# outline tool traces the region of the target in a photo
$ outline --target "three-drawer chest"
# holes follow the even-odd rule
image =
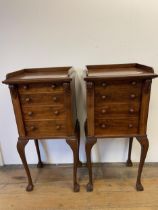
[[[27,191],[31,191],[33,189],[33,185],[32,180],[28,166],[25,155],[25,147],[29,140],[32,139],[35,141],[35,144],[39,161],[37,166],[42,167],[43,165],[40,154],[38,139],[44,140],[47,139],[65,139],[71,148],[73,152],[74,162],[73,174],[74,190],[75,192],[79,191],[79,186],[77,182],[77,167],[81,165],[81,162],[79,160],[79,151],[80,129],[79,122],[77,118],[77,114],[75,100],[75,73],[71,67],[59,67],[55,68],[46,68],[26,69],[7,74],[6,79],[3,83],[8,84],[10,89],[16,120],[19,136],[17,144],[17,148],[27,174],[28,180],[28,185],[26,189]]]
[[[139,191],[143,190],[143,187],[141,183],[141,175],[144,163],[148,148],[148,140],[146,132],[147,126],[148,110],[149,106],[150,94],[151,83],[153,78],[157,77],[152,68],[150,67],[138,64],[118,64],[113,65],[97,65],[87,66],[86,75],[85,77],[87,93],[87,119],[85,123],[85,129],[87,138],[86,145],[87,164],[89,172],[89,182],[87,185],[87,191],[93,191],[92,173],[91,154],[91,150],[93,146],[96,142],[98,138],[114,138],[121,137],[130,138],[129,153],[127,162],[127,166],[133,165],[130,158],[132,145],[133,137],[136,137],[139,142],[141,146],[141,155],[136,185],[136,189]]]

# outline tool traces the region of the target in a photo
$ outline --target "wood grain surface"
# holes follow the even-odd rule
[[[91,209],[98,210],[106,209],[111,210],[157,210],[158,208],[158,164],[152,165],[146,164],[144,168],[143,181],[146,191],[140,192],[135,191],[135,177],[137,173],[137,166],[135,165],[131,168],[125,167],[125,164],[96,164],[93,171],[94,177],[94,191],[90,193],[86,192],[86,186],[88,178],[88,170],[84,167],[79,169],[80,189],[80,193],[74,193],[72,189],[72,169],[71,165],[65,166],[54,166],[46,165],[44,169],[39,169],[34,166],[30,167],[35,186],[34,191],[30,192],[23,191],[26,183],[26,177],[22,166],[8,166],[0,168],[0,210],[50,210],[87,210]]]

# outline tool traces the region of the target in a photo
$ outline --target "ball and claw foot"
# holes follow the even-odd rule
[[[28,184],[27,188],[26,186],[26,191],[27,191],[29,192],[33,190],[33,185],[32,184]]]
[[[42,162],[38,162],[37,167],[38,168],[43,168],[44,164]]]
[[[89,183],[87,185],[87,192],[92,192],[93,190],[93,184]]]
[[[80,161],[79,160],[77,166],[80,167],[82,167],[82,162]]]
[[[139,191],[143,191],[144,189],[142,184],[140,183],[136,183],[136,190]]]
[[[126,165],[128,167],[132,167],[133,165],[132,161],[131,160],[127,160]]]
[[[74,186],[74,192],[79,192],[80,190],[80,185],[76,183]]]

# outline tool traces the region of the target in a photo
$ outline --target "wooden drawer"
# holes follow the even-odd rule
[[[97,106],[95,109],[95,119],[103,118],[104,119],[110,117],[124,117],[139,116],[140,103],[108,103],[108,105],[106,102],[104,106]]]
[[[131,81],[111,81],[105,82],[101,81],[103,82],[96,82],[95,85],[95,106],[101,106],[108,102],[125,102],[131,103],[132,101],[139,102],[141,95],[141,89],[142,85],[141,82]]]
[[[136,118],[132,117],[134,118],[121,118],[119,119],[115,118],[103,119],[95,120],[95,126],[94,131],[95,129],[95,136],[102,137],[107,136],[118,135],[122,135],[137,134],[138,132],[138,118],[134,117]]]
[[[61,136],[65,136],[66,134],[66,125],[65,121],[59,120],[42,120],[40,121],[25,121],[25,123],[26,135],[30,137],[38,137],[36,136],[44,137],[48,137]]]
[[[114,91],[120,92],[118,91],[124,92],[128,92],[132,90],[133,91],[139,91],[140,94],[141,91],[142,83],[141,81],[133,80],[125,80],[127,81],[121,80],[104,80],[106,81],[101,81],[95,82],[95,91],[97,92],[101,92],[108,93],[106,92],[112,93]]]
[[[62,83],[38,83],[36,84],[27,84],[19,85],[18,88],[19,93],[43,93],[41,92],[45,93],[43,92],[47,93],[51,93],[62,92],[63,90],[63,88]]]
[[[65,120],[66,115],[63,105],[62,107],[58,106],[41,106],[37,105],[39,106],[23,106],[22,109],[23,115],[25,120],[32,120],[49,119],[63,119]]]
[[[134,103],[132,102],[139,103],[140,101],[141,95],[139,91],[138,92],[134,91],[124,92],[118,90],[117,92],[113,91],[110,91],[106,93],[102,93],[102,92],[95,93],[95,100],[94,98],[95,107],[99,106],[103,106],[108,103],[123,103],[121,102],[128,103]]]
[[[53,94],[49,93],[40,93],[36,94],[36,93],[34,94],[21,94],[20,97],[20,101],[22,105],[63,105],[64,103],[64,95],[60,93]]]

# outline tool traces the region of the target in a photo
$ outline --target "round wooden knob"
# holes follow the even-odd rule
[[[137,84],[136,81],[132,81],[131,85],[132,84],[134,86]]]
[[[53,112],[55,113],[53,114],[58,115],[59,113],[59,111],[57,110]]]
[[[106,125],[105,124],[101,124],[101,128],[106,128]]]
[[[102,84],[102,87],[106,87],[107,85],[104,81]]]
[[[57,125],[56,128],[58,130],[62,127],[59,125]]]
[[[36,129],[35,126],[31,126],[30,129],[32,131],[34,131]]]
[[[133,128],[133,124],[129,124],[128,126],[129,128]]]
[[[130,113],[134,113],[134,109],[132,108],[130,108],[129,111]]]
[[[102,114],[104,114],[108,111],[105,109],[103,109],[101,110]]]
[[[26,102],[30,102],[30,98],[26,98],[25,100]]]
[[[57,87],[55,86],[57,85],[53,84],[51,85],[52,89],[55,89]]]
[[[108,97],[104,95],[100,97],[103,99],[104,100]]]
[[[31,111],[27,113],[29,114],[27,115],[32,116],[33,112],[32,113]]]
[[[53,98],[54,101],[57,101],[57,97],[55,95]]]
[[[135,94],[131,94],[130,97],[132,99],[136,98],[136,95]]]
[[[23,89],[27,90],[25,89],[28,89],[28,85],[24,85],[23,88]]]

